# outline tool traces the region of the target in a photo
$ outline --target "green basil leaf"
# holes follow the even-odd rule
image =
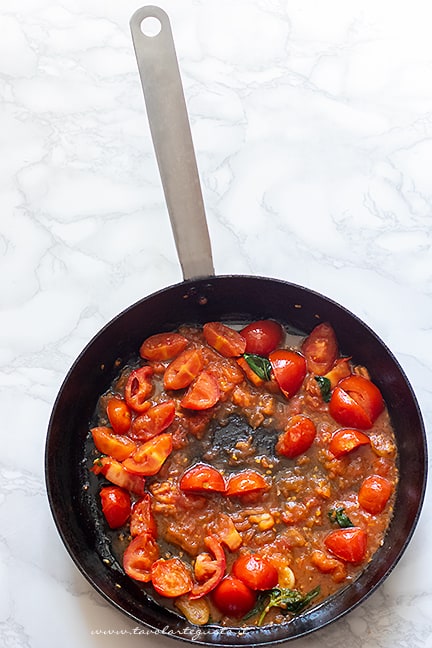
[[[329,379],[323,376],[315,376],[315,380],[316,380],[320,388],[321,394],[324,402],[329,402],[331,397],[331,383]]]
[[[266,615],[272,607],[281,607],[281,611],[284,613],[290,613],[294,615],[298,614],[309,605],[309,604],[320,592],[320,586],[318,586],[304,595],[297,590],[288,589],[276,587],[268,591],[269,599],[260,616],[257,625],[261,626]]]
[[[242,355],[246,361],[251,368],[262,380],[267,381],[271,379],[271,364],[269,360],[265,357],[254,354],[250,354],[246,353]]]
[[[332,509],[327,513],[331,523],[337,523],[340,528],[349,528],[354,526],[349,517],[347,516],[343,507],[340,507],[336,509]]]

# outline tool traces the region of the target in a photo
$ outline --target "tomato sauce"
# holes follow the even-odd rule
[[[243,330],[212,322],[203,327],[185,326],[170,334],[159,334],[143,342],[137,362],[125,367],[98,404],[91,432],[95,445],[92,472],[99,476],[101,488],[114,485],[131,497],[132,507],[127,522],[117,528],[116,551],[126,573],[140,582],[155,599],[200,625],[210,622],[233,627],[283,622],[352,582],[359,576],[382,544],[392,513],[398,479],[396,445],[389,415],[377,387],[370,380],[367,370],[341,355],[331,325],[321,324],[308,336],[290,335],[278,324],[261,321]],[[112,519],[124,520],[124,512],[109,511]]]

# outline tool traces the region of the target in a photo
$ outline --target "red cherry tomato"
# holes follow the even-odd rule
[[[365,429],[370,429],[377,418],[384,408],[384,402],[381,394],[378,388],[370,380],[358,375],[351,375],[338,383],[332,394],[329,405],[329,411],[332,417],[341,425]]]
[[[242,581],[250,588],[254,590],[266,590],[271,589],[277,585],[278,581],[278,571],[267,559],[257,554],[250,553],[239,556],[235,561],[232,567],[233,574]]]
[[[149,476],[157,474],[165,461],[170,454],[173,448],[172,435],[168,433],[163,433],[140,445],[133,455],[125,460],[122,465],[129,471],[135,474]]]
[[[292,351],[280,349],[272,352],[269,356],[269,360],[276,380],[281,391],[288,398],[294,396],[300,388],[306,375],[306,363],[304,357],[298,353]]]
[[[191,349],[183,352],[174,360],[169,364],[164,374],[164,385],[165,389],[174,389],[172,390],[182,389],[188,387],[191,383],[199,374],[203,367],[203,360],[200,352],[196,349]]]
[[[125,387],[125,398],[127,405],[135,411],[141,413],[145,411],[150,407],[150,403],[147,400],[153,389],[151,378],[153,374],[153,369],[147,365],[131,372]]]
[[[209,570],[210,575],[209,578],[202,583],[196,584],[189,595],[191,600],[197,599],[203,597],[214,589],[222,579],[225,573],[226,563],[226,559],[224,551],[219,541],[213,536],[206,536],[204,539],[204,543],[214,557],[214,570]]]
[[[103,474],[107,480],[114,484],[139,496],[143,496],[145,492],[145,480],[142,476],[129,472],[121,463],[110,457],[101,457],[95,461],[91,470],[95,475]]]
[[[276,451],[280,454],[289,458],[293,458],[305,452],[312,444],[316,435],[316,428],[314,422],[308,417],[301,415],[297,415],[290,418],[284,431],[279,437],[275,447]]]
[[[282,340],[283,336],[283,329],[280,324],[272,320],[260,320],[250,324],[241,330],[240,333],[246,340],[246,347],[245,352],[255,354],[262,356],[267,356],[278,347]]]
[[[336,530],[332,532],[325,538],[324,543],[327,549],[331,551],[334,555],[343,560],[350,563],[359,563],[364,559],[367,547],[367,535],[365,531],[358,527],[350,527]]]
[[[175,405],[174,401],[170,400],[151,407],[143,414],[134,419],[131,426],[130,435],[134,438],[143,441],[147,441],[159,434],[169,427],[175,418]]]
[[[133,440],[129,439],[128,437],[115,435],[111,428],[102,426],[91,429],[92,438],[97,449],[103,454],[108,455],[118,461],[122,461],[131,455],[136,449],[136,445]]]
[[[374,474],[366,478],[361,485],[358,494],[358,500],[361,507],[368,512],[375,515],[381,513],[384,509],[392,493],[392,486],[390,482],[382,476]]]
[[[153,563],[151,570],[151,576],[152,584],[157,593],[162,596],[172,598],[184,595],[191,590],[193,586],[193,582],[191,574],[188,568],[184,562],[178,558],[171,558],[169,559],[160,559]]]
[[[112,397],[107,404],[107,415],[113,429],[116,434],[126,434],[130,428],[131,422],[131,414],[129,408],[124,400],[118,397]]]
[[[339,458],[345,455],[363,445],[369,445],[370,441],[369,437],[359,430],[353,429],[342,429],[335,432],[330,440],[329,449],[336,458]]]
[[[183,408],[195,410],[204,410],[213,407],[220,399],[220,390],[217,381],[209,372],[203,371],[197,377],[181,400],[180,403]]]
[[[224,479],[221,473],[211,465],[201,463],[193,466],[184,473],[180,480],[180,489],[185,492],[197,492],[201,493],[206,492],[225,492],[226,488]]]
[[[324,375],[333,367],[339,355],[337,339],[333,329],[329,323],[323,323],[316,326],[302,344],[302,351],[305,357],[308,371],[317,375]]]
[[[246,344],[245,338],[237,331],[219,322],[211,322],[205,324],[203,327],[203,332],[206,342],[219,352],[223,357],[237,357],[241,355],[245,352]]]
[[[144,358],[153,361],[162,361],[169,360],[174,358],[185,349],[188,344],[188,340],[183,336],[177,333],[161,333],[148,337],[140,347],[140,355]]]
[[[226,492],[226,495],[231,496],[239,496],[256,492],[263,491],[268,489],[268,484],[260,473],[250,469],[246,469],[238,473],[231,475],[228,481]]]
[[[133,537],[145,532],[156,538],[157,536],[157,525],[151,507],[151,496],[146,492],[140,500],[136,501],[132,508],[130,523],[130,533]]]
[[[126,549],[123,556],[123,566],[126,573],[129,577],[142,582],[149,582],[151,579],[151,568],[153,564],[159,557],[159,550],[158,545],[154,537],[148,533],[142,533],[134,538],[130,543]]]
[[[128,492],[121,488],[116,486],[106,486],[101,489],[100,494],[102,509],[102,511],[111,529],[115,529],[124,525],[130,516],[131,510],[131,500]]]
[[[252,590],[241,580],[233,576],[226,576],[214,590],[212,594],[212,600],[214,604],[224,615],[237,618],[242,617],[253,608],[256,602],[256,593]]]

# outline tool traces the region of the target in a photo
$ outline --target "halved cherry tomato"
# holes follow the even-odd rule
[[[125,398],[127,405],[135,411],[141,413],[147,410],[150,406],[150,404],[147,400],[153,389],[151,378],[153,374],[153,369],[147,365],[131,372],[125,387]]]
[[[245,352],[246,346],[246,340],[239,332],[219,322],[210,322],[203,325],[203,333],[207,343],[219,352],[223,357],[236,357],[240,356]]]
[[[246,353],[256,354],[262,356],[267,356],[278,347],[282,340],[284,331],[280,324],[272,320],[260,320],[251,323],[241,330],[240,333],[246,340]]]
[[[336,458],[339,458],[345,455],[363,445],[369,445],[370,441],[369,437],[359,430],[347,428],[349,429],[342,429],[335,432],[330,440],[329,449]]]
[[[259,473],[251,469],[247,469],[231,475],[228,481],[226,492],[226,495],[231,496],[239,496],[256,492],[267,490],[269,487],[263,476]]]
[[[172,435],[168,433],[163,433],[140,445],[134,454],[123,462],[123,466],[132,473],[140,475],[151,476],[157,474],[165,461],[170,454],[173,448]]]
[[[191,590],[193,586],[193,581],[189,569],[183,561],[178,558],[172,558],[168,559],[159,559],[151,566],[151,576],[152,584],[157,593],[165,597],[172,598],[180,596],[185,594]]]
[[[289,419],[284,431],[279,437],[275,447],[277,452],[289,458],[293,458],[305,452],[312,444],[316,435],[316,427],[313,421],[309,418],[303,415],[295,415]]]
[[[132,536],[136,536],[144,532],[146,532],[156,538],[157,536],[157,524],[151,508],[151,496],[146,492],[143,497],[134,504],[132,508],[130,523],[130,533]]]
[[[306,362],[303,356],[293,351],[281,349],[272,352],[269,356],[269,360],[271,364],[274,376],[282,393],[288,398],[294,396],[300,388],[306,375]]]
[[[266,590],[271,589],[277,585],[278,581],[278,571],[267,559],[257,554],[248,553],[240,556],[236,559],[232,567],[233,574],[253,590]]]
[[[361,562],[365,557],[367,546],[367,535],[365,531],[358,527],[348,527],[339,529],[332,532],[324,539],[324,543],[327,549],[331,551],[336,556],[346,562],[353,563]]]
[[[110,527],[114,529],[123,526],[129,518],[131,511],[131,501],[129,493],[120,487],[114,486],[106,486],[101,489],[100,494],[102,509],[102,511]]]
[[[222,579],[225,573],[226,563],[226,559],[224,551],[220,543],[215,537],[210,535],[205,537],[204,540],[205,545],[214,556],[214,571],[207,580],[194,586],[190,594],[190,599],[197,599],[203,597],[214,589]]]
[[[113,429],[116,434],[126,434],[130,428],[131,422],[131,414],[129,408],[124,400],[118,397],[112,397],[107,404],[107,415]]]
[[[142,476],[129,472],[121,463],[110,457],[100,457],[95,461],[91,470],[95,475],[103,474],[108,481],[129,491],[139,496],[143,496],[145,492],[145,480]]]
[[[169,364],[164,374],[164,385],[165,389],[171,389],[176,390],[188,387],[191,383],[199,374],[203,367],[203,361],[201,353],[196,349],[190,349],[183,352],[174,360]]]
[[[212,599],[215,606],[225,615],[232,617],[238,618],[242,617],[250,611],[255,605],[257,596],[255,592],[248,587],[243,581],[233,576],[226,576],[214,590],[212,594]]]
[[[141,357],[153,361],[164,361],[174,358],[185,349],[188,344],[187,338],[177,333],[160,333],[149,337],[142,344],[139,350]]]
[[[378,388],[369,380],[359,375],[352,375],[341,380],[333,391],[329,405],[329,411],[331,415],[340,425],[356,427],[362,429],[370,429],[384,408],[384,402],[381,394]]]
[[[113,434],[112,428],[102,426],[91,429],[92,438],[97,449],[103,454],[108,455],[119,461],[122,461],[131,455],[136,449],[136,445],[133,440],[132,440],[127,437]]]
[[[167,429],[171,424],[175,417],[175,404],[172,399],[151,407],[143,414],[134,419],[131,426],[130,435],[134,438],[143,441],[147,441]]]
[[[123,556],[123,567],[128,576],[136,580],[143,582],[149,582],[151,579],[151,569],[153,564],[159,557],[159,550],[158,545],[154,537],[148,533],[141,533],[132,540],[126,549]]]
[[[203,371],[197,377],[181,400],[180,405],[185,408],[195,410],[202,410],[209,409],[215,405],[220,399],[220,390],[217,381],[209,372]]]
[[[324,375],[333,367],[339,355],[337,339],[334,331],[332,327],[329,323],[323,323],[316,326],[305,340],[302,345],[301,349],[305,357],[308,371],[317,375]]]
[[[381,513],[384,509],[392,493],[392,486],[390,482],[382,476],[374,474],[366,478],[361,485],[358,494],[358,500],[361,507],[366,511],[374,515]]]
[[[188,469],[181,477],[179,486],[182,491],[187,492],[196,492],[200,493],[207,492],[225,492],[226,488],[224,479],[222,475],[217,469],[210,465],[202,463],[199,463]]]

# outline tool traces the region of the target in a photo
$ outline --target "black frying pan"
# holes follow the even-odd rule
[[[396,565],[412,536],[423,502],[427,473],[425,431],[416,398],[398,362],[386,346],[369,327],[340,305],[318,293],[284,281],[252,276],[214,276],[210,248],[189,129],[168,18],[159,8],[147,7],[136,12],[130,22],[155,146],[185,281],[150,295],[121,313],[100,331],[78,357],[65,379],[54,405],[49,425],[46,446],[46,483],[51,510],[60,535],[74,562],[90,583],[111,603],[137,622],[157,632],[196,643],[224,645],[264,644],[292,639],[318,629],[339,618],[363,601],[386,577]],[[218,320],[242,323],[272,317],[289,327],[308,333],[320,322],[329,321],[334,327],[342,352],[369,368],[372,378],[384,396],[394,428],[399,452],[400,486],[397,491],[394,514],[383,544],[358,580],[316,607],[281,625],[247,629],[192,626],[187,620],[155,603],[138,584],[126,576],[115,556],[99,510],[96,484],[88,468],[88,428],[99,396],[107,390],[122,364],[135,357],[143,339],[155,333],[175,329],[181,324]],[[142,35],[140,24],[148,15],[157,18],[161,28],[159,35],[152,38]],[[176,224],[178,216],[187,224],[181,228]],[[198,219],[198,224],[190,221],[191,213]],[[171,120],[174,105],[177,119]]]

